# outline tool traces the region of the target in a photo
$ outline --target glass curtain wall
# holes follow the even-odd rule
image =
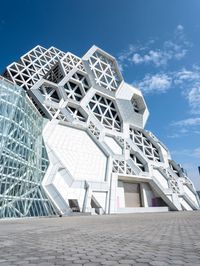
[[[41,182],[46,171],[49,163],[42,137],[42,131],[44,120],[28,98],[24,90],[17,86],[4,80],[0,80],[0,218],[12,217],[45,216],[55,214],[55,209],[46,196],[42,188]]]

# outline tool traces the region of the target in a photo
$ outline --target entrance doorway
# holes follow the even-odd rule
[[[140,189],[140,185],[139,183],[135,183],[123,182],[124,191],[125,201],[125,207],[141,207],[141,200]]]

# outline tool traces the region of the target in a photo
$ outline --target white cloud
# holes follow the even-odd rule
[[[200,72],[197,70],[196,69],[188,70],[184,68],[181,70],[176,72],[174,76],[174,80],[176,84],[181,84],[185,82],[191,82],[195,81],[195,82],[200,80]]]
[[[191,126],[187,126],[183,125],[183,126],[176,125],[176,122],[174,122],[169,125],[175,127],[176,126],[173,130],[173,132],[175,128],[175,132],[170,133],[166,136],[168,137],[166,138],[175,139],[186,137],[190,137],[191,139],[191,136],[200,135],[200,130],[196,127],[200,127],[197,125],[193,126],[191,131]]]
[[[190,43],[186,40],[184,32],[184,28],[182,25],[178,25],[176,28],[172,39],[166,41],[161,45],[159,49],[152,47],[156,45],[156,40],[152,40],[148,41],[144,46],[138,43],[135,45],[129,45],[128,49],[124,50],[120,55],[118,59],[119,59],[120,64],[126,66],[131,63],[136,65],[143,64],[151,64],[157,67],[164,66],[171,60],[179,60],[183,58],[186,54],[190,45]]]
[[[171,123],[172,126],[178,126],[182,127],[185,126],[183,127],[194,126],[199,126],[200,124],[200,117],[196,117],[198,118],[190,118],[178,121]]]
[[[138,83],[138,87],[145,93],[160,92],[162,93],[167,91],[171,86],[171,81],[172,83],[171,77],[170,77],[166,74],[158,74],[152,75],[148,74],[146,75],[145,75],[144,79]]]
[[[171,155],[175,156],[173,155],[175,155],[190,156],[191,154],[191,150],[187,149],[182,149],[180,150],[173,150],[171,151]]]
[[[200,114],[200,67],[196,65],[189,70],[184,68],[181,70],[174,73],[173,74],[173,81],[175,85],[179,85],[182,90],[183,94],[188,101],[189,104],[191,108],[191,113],[196,114]]]
[[[185,29],[184,28],[183,26],[179,24],[176,29],[177,31],[181,32]]]
[[[180,128],[180,126],[177,130],[176,128],[176,133],[173,134],[168,136],[168,138],[179,138],[183,136],[187,136],[189,132],[189,130],[185,128]],[[172,124],[173,126],[173,123]]]
[[[178,155],[185,156],[189,157],[200,158],[200,147],[196,147],[198,148],[190,149],[175,150],[171,151],[172,156],[173,155]]]
[[[200,158],[200,147],[199,147],[195,149],[194,148],[193,154],[195,157]]]
[[[183,59],[181,58],[185,57],[186,54],[188,50],[186,49],[181,49],[181,50],[174,54],[174,57],[178,60]]]
[[[162,65],[166,65],[168,61],[169,60],[173,57],[172,56],[169,52],[163,51],[156,49],[158,50],[153,50],[147,51],[149,52],[143,55],[138,54],[140,53],[134,53],[132,57],[132,63],[137,64],[145,63],[146,64],[153,63],[154,65],[158,67]]]
[[[183,135],[181,135],[178,133],[174,133],[172,134],[167,136],[168,138],[175,139],[179,138]]]
[[[180,23],[175,30],[172,38],[163,42],[159,47],[154,48],[158,43],[156,39],[148,41],[144,46],[139,43],[132,45],[120,55],[119,60],[121,68],[132,65],[150,64],[161,68],[156,74],[147,73],[141,80],[134,81],[133,84],[140,88],[145,94],[150,93],[164,93],[173,88],[179,88],[181,95],[188,101],[188,110],[191,116],[192,117],[181,121],[174,122],[173,125],[179,126],[179,132],[170,136],[173,137],[178,137],[188,134],[180,130],[184,128],[192,125],[196,133],[200,131],[194,126],[199,126],[200,104],[200,65],[194,65],[189,68],[183,68],[176,71],[166,71],[167,67],[163,71],[162,67],[166,67],[170,60],[171,61],[179,60],[184,57],[192,46],[192,43],[189,43],[185,37],[184,28]]]
[[[144,59],[137,53],[136,52],[133,56],[132,61],[133,62],[136,64],[138,64],[142,63]]]
[[[179,87],[183,97],[187,100],[189,105],[191,114],[200,115],[200,66],[196,65],[189,69],[184,68],[178,71],[153,74],[146,74],[144,78],[141,80],[133,82],[145,93],[152,93],[157,92],[161,93],[165,92],[173,87]]]
[[[192,89],[188,91],[187,96],[187,98],[192,109],[192,112],[196,114],[200,114],[200,82],[199,84],[195,84],[196,86],[192,88]]]
[[[175,35],[182,36],[180,37],[184,37],[184,27],[180,24],[178,25],[177,26],[175,30]]]

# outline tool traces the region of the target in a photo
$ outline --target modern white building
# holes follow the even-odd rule
[[[123,79],[115,58],[94,45],[81,59],[69,52],[65,53],[53,47],[48,49],[38,46],[21,57],[19,61],[8,66],[2,76],[15,84],[17,88],[21,87],[25,90],[30,102],[44,121],[41,134],[46,152],[46,165],[43,176],[38,183],[42,191],[44,200],[48,199],[55,213],[66,215],[74,211],[100,214],[150,211],[185,210],[199,210],[199,200],[195,189],[191,181],[176,162],[172,160],[169,152],[165,145],[150,132],[144,129],[149,113],[144,99],[140,90],[127,84]],[[20,216],[32,216],[22,212]]]

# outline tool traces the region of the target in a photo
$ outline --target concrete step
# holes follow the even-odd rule
[[[63,215],[63,217],[66,216],[90,216],[91,214],[91,212],[83,212],[85,213],[81,212],[71,212],[71,213],[67,215]]]
[[[139,213],[154,212],[168,212],[169,210],[169,208],[167,207],[136,207],[130,208],[132,207],[128,207],[126,208],[119,208],[117,211],[117,213]]]

